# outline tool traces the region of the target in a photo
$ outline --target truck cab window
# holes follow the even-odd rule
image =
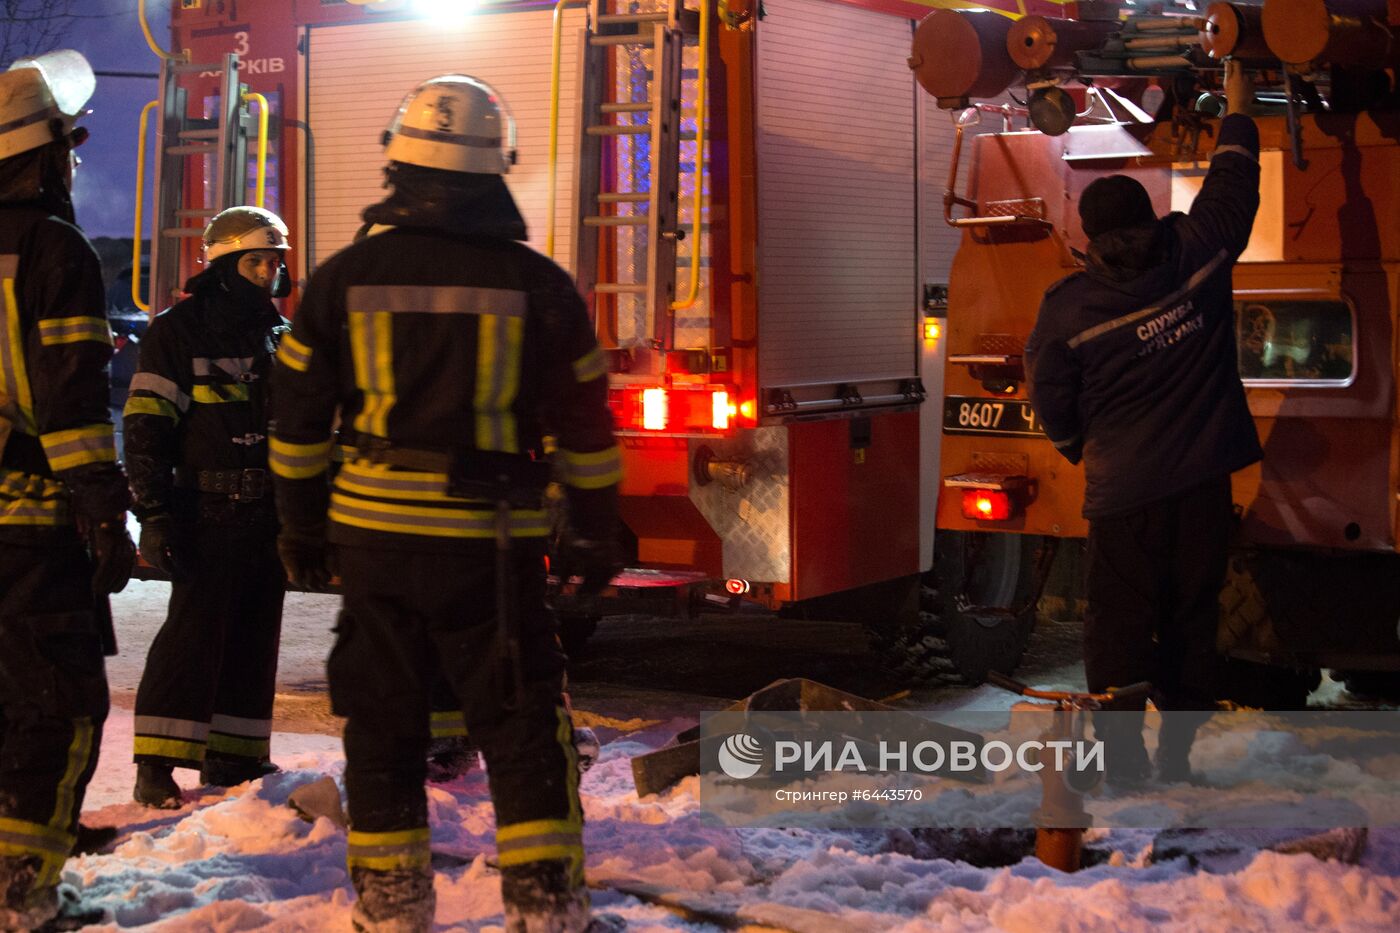
[[[1247,385],[1288,385],[1345,386],[1351,384],[1355,371],[1354,313],[1344,300],[1251,298],[1235,301],[1237,348],[1240,376]]]

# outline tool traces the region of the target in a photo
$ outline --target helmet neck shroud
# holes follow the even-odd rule
[[[68,172],[71,146],[65,138],[0,160],[0,204],[36,207],[73,224],[75,219],[68,179]]]
[[[367,208],[361,216],[368,223],[390,226],[427,228],[460,235],[485,235],[523,241],[528,238],[525,221],[501,175],[456,172],[391,161],[385,168],[386,185],[392,189],[387,199]]]

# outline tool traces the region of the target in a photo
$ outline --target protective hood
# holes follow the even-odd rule
[[[56,142],[0,160],[0,205],[35,207],[71,223],[75,222],[71,195],[66,181],[69,155],[69,148],[66,142]]]
[[[1111,230],[1090,240],[1085,258],[1087,271],[1096,277],[1116,283],[1126,283],[1140,278],[1150,270],[1165,263],[1169,258],[1167,227],[1163,222],[1155,221]]]
[[[257,324],[265,318],[269,321],[280,318],[268,292],[244,278],[237,270],[239,254],[228,254],[210,263],[206,269],[187,280],[184,290],[201,301],[214,312],[211,322],[217,327],[225,325],[227,330],[237,330]]]
[[[426,228],[461,235],[486,235],[521,241],[528,239],[526,225],[501,175],[453,172],[394,162],[385,168],[386,185],[393,189],[385,200],[367,208],[361,216],[366,223],[389,226]]]

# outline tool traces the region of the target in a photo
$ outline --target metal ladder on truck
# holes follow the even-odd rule
[[[267,102],[261,95],[245,93],[238,76],[238,55],[229,53],[218,63],[192,63],[170,58],[162,61],[159,96],[142,114],[137,174],[136,261],[133,270],[133,297],[141,310],[160,312],[176,300],[180,289],[180,262],[186,240],[200,237],[208,219],[224,209],[246,203],[248,142],[251,118],[245,101],[257,99],[261,108],[259,124],[259,202],[265,179]],[[156,108],[159,123],[152,209],[154,218],[150,241],[149,305],[141,300],[139,293],[142,195],[145,150],[146,114]],[[220,76],[217,113],[209,118],[189,117],[187,89],[179,84],[183,76],[211,72]],[[207,195],[203,204],[185,206],[186,187],[193,159],[211,160],[200,172]]]
[[[579,168],[571,267],[584,296],[639,295],[644,297],[650,349],[664,352],[674,347],[677,243],[686,233],[678,227],[683,43],[687,34],[694,35],[698,27],[696,13],[685,9],[682,0],[667,0],[656,12],[608,13],[608,0],[590,0],[588,22],[583,31],[581,56]],[[604,190],[603,172],[605,141],[625,136],[648,139],[649,172],[646,190]],[[643,234],[646,256],[644,277],[626,281],[599,281],[599,255],[609,229],[631,227]],[[651,48],[651,77],[646,101],[616,100],[615,69],[608,67],[609,51],[629,47]],[[624,212],[623,205],[644,205],[647,209]],[[647,114],[644,122],[628,115]]]

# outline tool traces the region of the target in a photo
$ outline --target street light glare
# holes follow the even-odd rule
[[[463,24],[469,19],[479,4],[479,0],[414,0],[414,7],[420,14],[439,23],[446,24]]]

